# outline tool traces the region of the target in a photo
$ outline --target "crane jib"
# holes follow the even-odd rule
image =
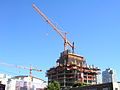
[[[43,12],[34,4],[32,4],[33,7],[42,17],[55,31],[63,38],[64,42],[64,50],[66,50],[66,47],[69,46],[72,48],[72,52],[74,53],[74,44],[71,44],[70,41],[69,42],[66,36],[66,33],[65,35],[53,24]]]

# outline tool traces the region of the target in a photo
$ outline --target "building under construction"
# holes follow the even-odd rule
[[[47,72],[48,79],[48,83],[54,80],[58,81],[60,83],[61,87],[62,88],[74,86],[72,85],[76,82],[78,82],[90,84],[96,84],[97,82],[97,78],[98,72],[101,70],[99,69],[98,68],[93,66],[89,66],[87,65],[85,60],[84,57],[80,56],[81,55],[76,55],[74,52],[74,42],[72,43],[67,39],[66,35],[67,33],[60,32],[62,31],[58,29],[56,25],[54,25],[50,19],[34,4],[32,6],[42,17],[53,29],[54,30],[61,36],[64,42],[64,52],[61,53],[60,58],[56,61],[57,65],[57,66],[54,67],[49,69]],[[68,46],[72,49],[72,53],[68,50]]]
[[[68,50],[67,50],[63,52],[62,52],[59,59],[56,62],[57,65],[55,67],[51,68],[47,71],[48,80],[48,84],[49,83],[54,80],[59,82],[61,86],[61,88],[69,87],[73,86],[75,82],[85,83],[90,84],[97,84],[97,76],[99,73],[100,69],[98,67],[90,66],[87,65],[86,61],[83,56],[82,56],[72,53]]]

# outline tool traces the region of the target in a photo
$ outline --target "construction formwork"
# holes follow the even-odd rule
[[[51,68],[47,71],[48,81],[49,84],[51,81],[55,81],[54,80],[59,82],[61,87],[61,88],[72,87],[76,82],[90,84],[97,84],[97,76],[99,73],[100,69],[98,67],[90,66],[87,65],[86,61],[83,56],[82,56],[72,53],[68,50],[67,50],[63,52],[62,52],[59,59],[56,62],[57,65],[55,67]]]

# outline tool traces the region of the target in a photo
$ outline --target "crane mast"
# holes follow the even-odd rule
[[[64,34],[54,25],[42,11],[34,4],[32,4],[33,7],[42,17],[53,29],[54,30],[61,36],[64,41],[64,50],[67,50],[67,46],[70,46],[72,49],[73,54],[74,52],[74,42],[72,45],[70,42],[67,38],[66,35],[66,33]]]

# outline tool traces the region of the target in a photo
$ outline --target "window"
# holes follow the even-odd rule
[[[88,83],[92,83],[92,80],[88,80]]]

